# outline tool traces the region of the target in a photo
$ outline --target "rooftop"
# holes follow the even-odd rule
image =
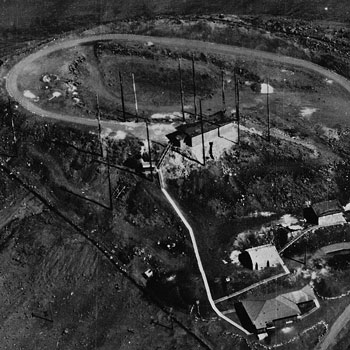
[[[310,301],[315,299],[315,295],[313,289],[308,285],[306,285],[306,286],[299,290],[287,293],[282,294],[277,297],[277,299],[286,299],[296,304],[298,304]]]
[[[275,320],[281,319],[289,317],[297,316],[301,313],[299,309],[296,305],[291,302],[287,300],[280,300],[276,298],[263,301],[242,301],[242,303],[251,320],[257,329],[261,329],[267,327],[267,324]]]
[[[318,203],[312,205],[312,208],[318,217],[330,215],[343,212],[343,209],[338,200],[329,200],[331,201],[326,201]]]
[[[265,261],[269,260],[271,264],[277,263],[281,263],[281,259],[275,246],[271,244],[267,244],[265,245],[259,246],[247,249],[246,250],[249,254],[251,258],[251,259],[254,263],[262,260]]]
[[[278,295],[277,297],[271,299],[257,300],[243,300],[242,303],[251,320],[257,329],[265,328],[267,324],[275,320],[296,316],[301,315],[301,311],[297,305],[305,302],[312,301],[316,299],[314,292],[311,287],[308,285],[300,290]]]
[[[198,122],[182,124],[176,127],[176,131],[166,135],[169,138],[174,137],[178,135],[193,137],[197,136],[201,134],[201,123],[199,120]],[[203,120],[203,132],[205,133],[211,131],[228,124],[232,123],[234,121],[230,120],[222,121],[222,116],[220,115],[216,116],[216,114],[212,116],[211,115],[211,120]]]

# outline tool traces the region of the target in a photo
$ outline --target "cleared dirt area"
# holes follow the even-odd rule
[[[18,77],[18,86],[22,94],[29,91],[34,95],[26,97],[41,108],[95,119],[96,109],[96,94],[100,97],[100,106],[103,116],[108,119],[121,118],[122,110],[118,71],[124,75],[124,95],[127,111],[135,113],[131,73],[135,75],[139,111],[149,116],[156,113],[172,113],[181,111],[179,86],[180,86],[177,57],[184,57],[182,64],[183,83],[185,95],[185,104],[188,110],[193,112],[193,87],[190,54],[181,50],[168,49],[165,45],[153,45],[148,48],[141,44],[126,45],[118,42],[104,42],[89,44],[55,52],[46,57],[35,60],[24,68]],[[201,55],[198,51],[193,51],[195,58],[197,94],[203,101],[203,112],[209,113],[222,104],[221,89],[221,70],[224,70],[225,98],[227,111],[234,111],[234,91],[233,76],[234,72],[239,73],[242,113],[255,120],[264,120],[266,116],[266,95],[261,94],[261,84],[268,81],[271,87],[270,108],[273,126],[293,122],[301,123],[306,119],[332,127],[339,125],[348,126],[348,106],[347,93],[335,81],[307,70],[293,67],[288,64],[272,63],[265,60],[237,57],[229,60],[224,56],[212,54]],[[43,82],[43,77],[48,74],[56,75],[59,79],[49,82]]]

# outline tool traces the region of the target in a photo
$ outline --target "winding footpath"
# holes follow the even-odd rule
[[[213,310],[219,317],[232,325],[238,329],[246,335],[252,334],[246,330],[246,329],[223,314],[217,307],[213,299],[208,281],[201,259],[199,251],[194,232],[192,228],[178,206],[172,198],[166,189],[163,177],[162,170],[158,168],[158,173],[160,181],[161,189],[164,195],[179,217],[189,232],[192,244],[196,258],[198,267],[203,281],[207,296],[209,302]]]

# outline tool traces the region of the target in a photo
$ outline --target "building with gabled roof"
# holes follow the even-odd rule
[[[273,298],[258,300],[244,300],[234,305],[238,316],[244,328],[253,333],[264,333],[269,329],[282,327],[286,324],[291,323],[304,316],[313,310],[320,307],[320,305],[312,288],[308,285],[299,290],[279,295]]]
[[[177,147],[187,146],[191,147],[195,147],[202,144],[202,122],[196,122],[194,123],[183,124],[176,127],[176,131],[166,135],[166,136],[173,145]],[[203,134],[204,144],[208,144],[212,142],[221,137],[225,137],[227,133],[231,135],[233,130],[237,135],[237,125],[233,122],[219,122],[203,121]],[[237,142],[237,139],[235,138],[232,142]]]
[[[310,205],[304,208],[304,217],[306,221],[312,224],[322,226],[334,224],[345,223],[346,221],[343,214],[344,211],[338,200],[328,200],[330,201],[325,201]]]
[[[247,249],[239,255],[239,260],[242,265],[250,269],[255,270],[261,270],[268,267],[275,267],[284,264],[275,246],[271,244],[264,245]]]

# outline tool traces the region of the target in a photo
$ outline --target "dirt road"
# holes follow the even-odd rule
[[[127,42],[133,42],[146,43],[151,41],[156,45],[163,45],[173,49],[182,49],[199,51],[205,53],[220,54],[226,56],[231,56],[245,58],[252,58],[271,61],[289,66],[302,67],[318,73],[342,86],[350,95],[350,81],[339,75],[322,67],[307,61],[271,53],[244,48],[206,42],[176,38],[155,37],[126,34],[105,34],[71,39],[66,39],[58,40],[26,57],[15,65],[10,71],[6,77],[6,88],[11,97],[21,104],[24,108],[36,115],[57,120],[93,126],[97,126],[97,121],[76,116],[47,111],[41,108],[23,96],[23,94],[19,91],[17,81],[23,69],[35,60],[58,50],[66,49],[90,42],[101,40],[117,40]],[[124,131],[138,137],[146,135],[144,126],[126,126],[126,124],[114,121],[103,121],[103,127],[109,128],[115,131]],[[151,130],[150,131],[152,139],[157,140],[163,139],[164,135],[160,134],[159,129]]]
[[[317,350],[328,350],[335,349],[336,347],[336,339],[339,334],[342,330],[350,321],[350,305],[349,305],[338,318],[334,323],[330,329],[326,336],[320,344],[316,349]]]

